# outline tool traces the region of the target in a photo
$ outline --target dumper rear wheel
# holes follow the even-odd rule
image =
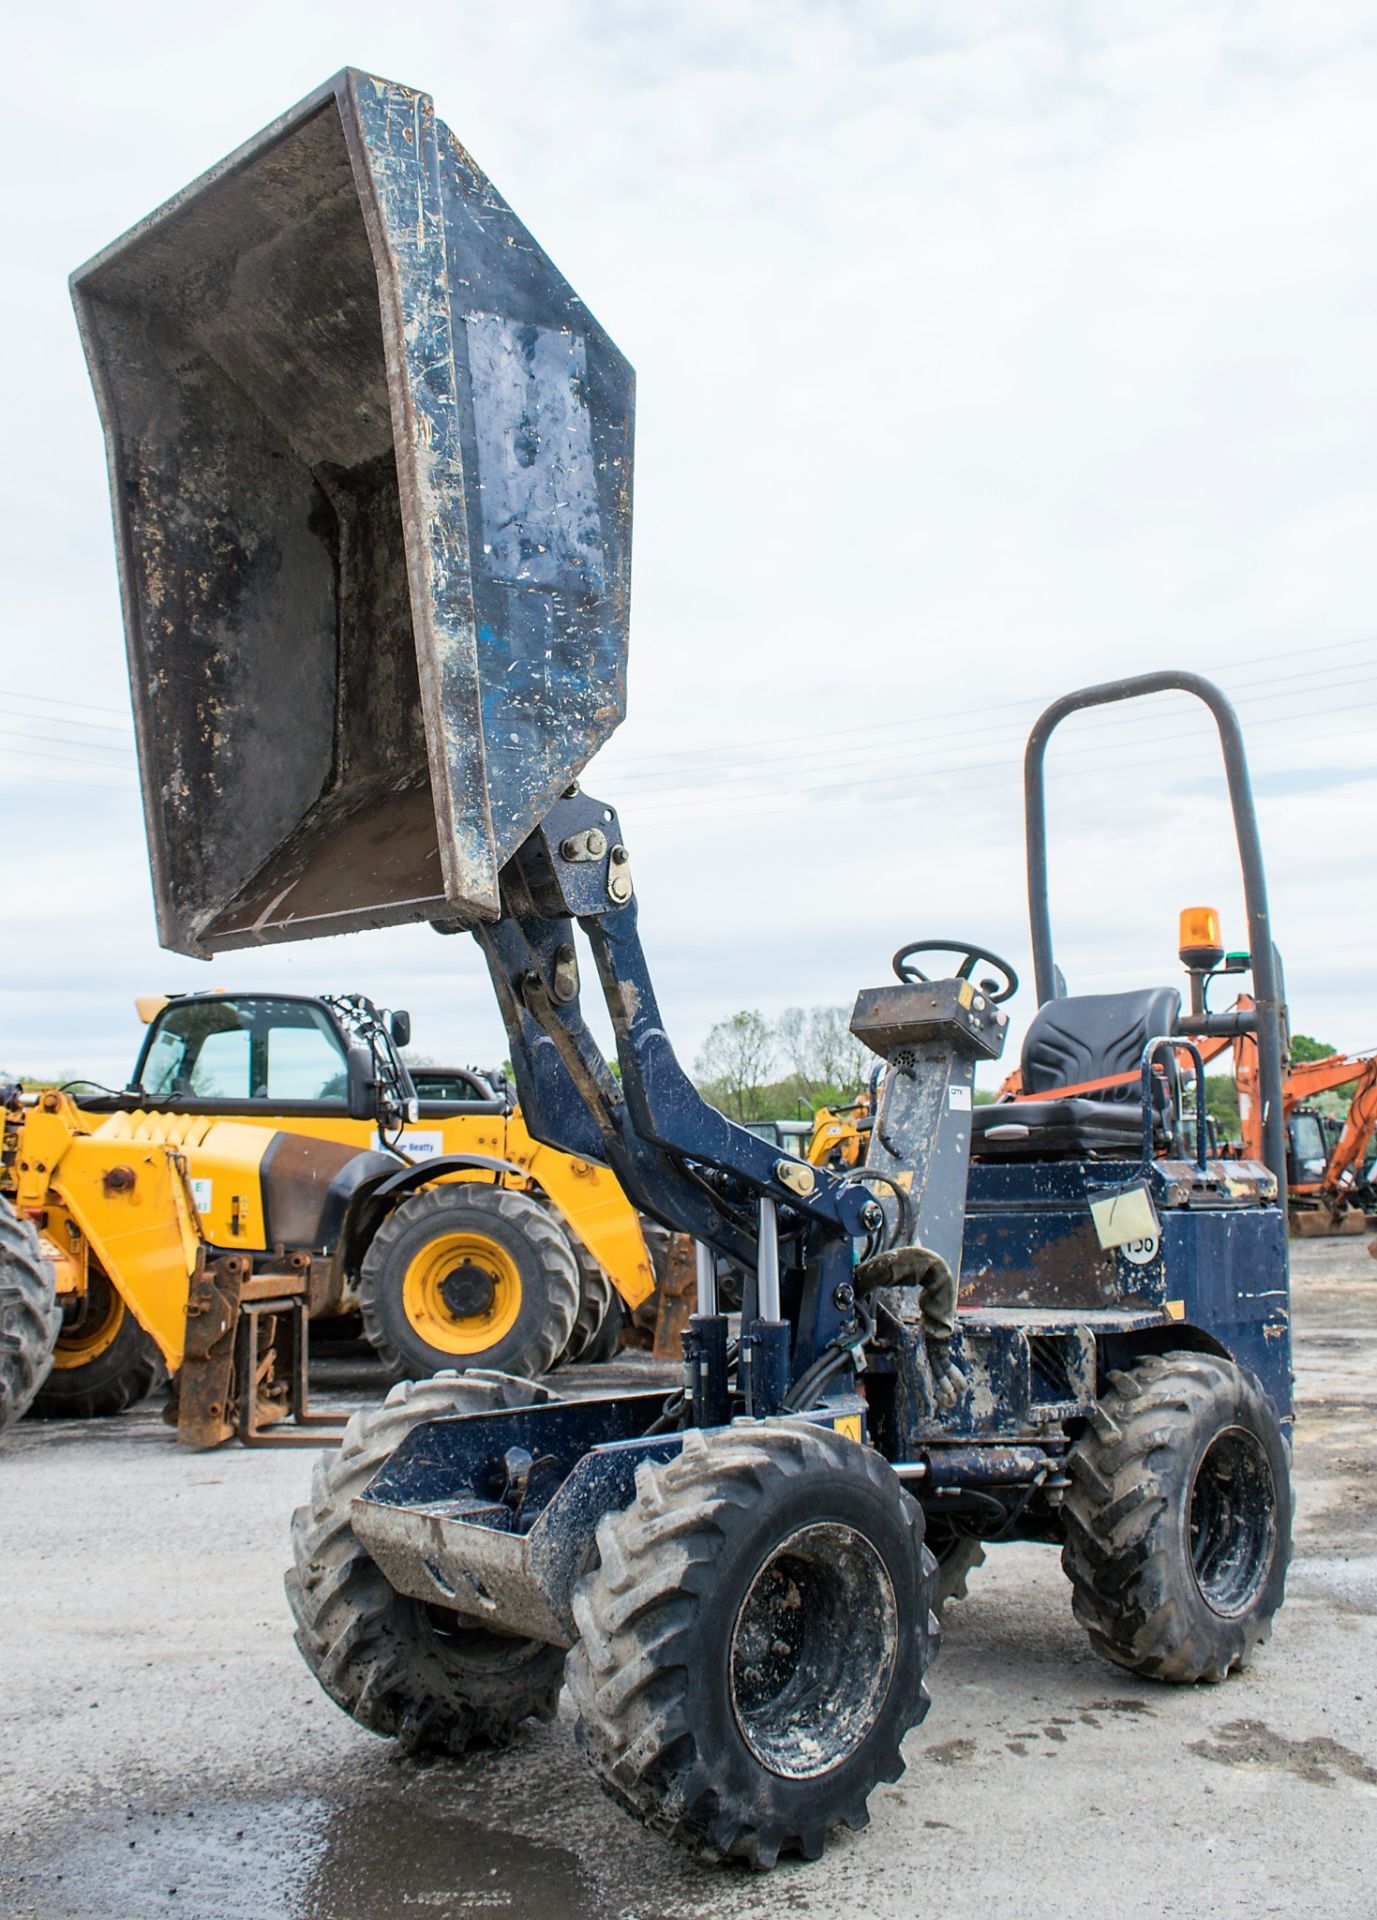
[[[94,1264],[89,1272],[87,1291],[75,1310],[63,1320],[54,1351],[52,1367],[31,1405],[30,1416],[45,1419],[84,1419],[116,1416],[144,1399],[166,1375],[158,1349],[136,1320],[116,1287]]]
[[[1228,1360],[1193,1351],[1146,1358],[1130,1371],[1113,1373],[1090,1424],[1068,1458],[1072,1486],[1064,1504],[1063,1566],[1073,1584],[1074,1610],[1096,1650],[1112,1662],[1148,1677],[1170,1682],[1221,1681],[1266,1639],[1282,1599],[1290,1548],[1292,1497],[1286,1444],[1273,1406],[1254,1377]]]
[[[408,1197],[382,1222],[361,1265],[359,1296],[364,1334],[395,1378],[424,1378],[443,1370],[474,1368],[535,1377],[552,1369],[568,1344],[579,1302],[578,1270],[567,1235],[546,1207],[526,1193],[471,1183],[448,1183]]]
[[[0,1200],[0,1433],[20,1418],[31,1404],[49,1370],[61,1320],[51,1265],[42,1256],[37,1235],[28,1221],[20,1218],[6,1201]]]
[[[503,1375],[449,1373],[421,1382],[395,1385],[383,1405],[353,1416],[338,1451],[322,1454],[314,1470],[310,1502],[295,1512],[291,1530],[293,1561],[285,1582],[299,1650],[325,1692],[360,1725],[381,1736],[396,1738],[406,1750],[460,1753],[474,1743],[506,1745],[526,1717],[553,1718],[562,1681],[564,1650],[542,1642],[500,1634],[396,1592],[354,1535],[351,1504],[415,1425],[427,1419],[538,1404],[556,1397],[535,1383]]]
[[[642,1464],[631,1507],[604,1517],[597,1529],[599,1563],[576,1587],[572,1606],[580,1635],[566,1673],[578,1714],[577,1737],[607,1793],[644,1823],[697,1854],[771,1867],[782,1851],[818,1858],[832,1825],[864,1826],[871,1788],[902,1774],[901,1740],[928,1710],[923,1677],[940,1637],[930,1611],[935,1567],[923,1544],[923,1515],[880,1456],[831,1430],[796,1421],[769,1421],[686,1435],[682,1452],[666,1465]]]

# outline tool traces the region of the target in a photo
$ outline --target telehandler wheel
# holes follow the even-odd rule
[[[985,1547],[980,1540],[963,1533],[949,1521],[929,1518],[926,1529],[926,1543],[936,1559],[937,1569],[933,1610],[940,1620],[949,1601],[967,1598],[969,1575],[985,1562]]]
[[[608,1309],[595,1336],[580,1356],[585,1364],[602,1364],[614,1360],[621,1348],[622,1338],[629,1321],[629,1313],[621,1296],[614,1290]]]
[[[482,1369],[535,1377],[552,1369],[568,1344],[579,1302],[578,1269],[566,1233],[544,1204],[525,1193],[485,1185],[449,1183],[405,1198],[379,1228],[362,1263],[358,1293],[364,1334],[394,1378],[425,1378],[445,1369]]]
[[[603,1325],[612,1308],[615,1295],[611,1281],[585,1248],[571,1237],[570,1243],[579,1273],[580,1290],[578,1306],[571,1334],[557,1365],[592,1358],[589,1350],[599,1339]]]
[[[505,1746],[526,1717],[554,1718],[562,1678],[565,1650],[539,1641],[502,1635],[396,1592],[358,1541],[352,1529],[351,1504],[416,1423],[438,1417],[539,1404],[556,1397],[537,1383],[493,1373],[447,1374],[394,1386],[383,1405],[354,1415],[338,1450],[322,1454],[314,1470],[310,1503],[295,1512],[291,1529],[293,1564],[284,1578],[300,1653],[326,1693],[364,1728],[383,1737],[395,1737],[405,1750],[461,1753],[476,1741]]]
[[[20,1218],[6,1201],[0,1200],[0,1433],[20,1418],[31,1404],[49,1370],[61,1320],[51,1265],[42,1257],[37,1234],[28,1221]]]
[[[1283,1596],[1291,1540],[1292,1498],[1287,1445],[1271,1403],[1254,1377],[1232,1362],[1205,1353],[1180,1351],[1145,1359],[1130,1371],[1114,1373],[1089,1426],[1068,1457],[1072,1486],[1064,1505],[1063,1567],[1073,1583],[1075,1612],[1097,1651],[1111,1661],[1145,1676],[1171,1682],[1221,1681],[1265,1640]]]
[[[577,1737],[607,1793],[641,1821],[692,1851],[716,1860],[736,1855],[764,1869],[786,1850],[817,1858],[834,1823],[864,1827],[870,1790],[902,1774],[901,1740],[928,1710],[924,1675],[940,1640],[931,1609],[935,1564],[923,1545],[923,1516],[880,1455],[824,1428],[797,1421],[735,1422],[728,1430],[686,1433],[682,1453],[664,1465],[641,1464],[631,1507],[605,1516],[596,1530],[600,1563],[579,1581],[572,1604],[580,1635],[565,1673],[578,1714]]]
[[[92,1265],[86,1293],[76,1314],[62,1323],[54,1352],[52,1368],[30,1407],[30,1417],[45,1419],[80,1419],[116,1416],[145,1398],[166,1377],[161,1356],[109,1279]]]

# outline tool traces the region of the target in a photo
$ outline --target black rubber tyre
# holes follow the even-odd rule
[[[1073,1585],[1075,1614],[1103,1657],[1140,1675],[1170,1682],[1221,1681],[1265,1640],[1282,1601],[1291,1540],[1292,1498],[1287,1446],[1273,1406],[1254,1377],[1230,1361],[1192,1351],[1146,1358],[1130,1371],[1114,1373],[1089,1426],[1068,1457],[1072,1487],[1065,1500],[1063,1566]]]
[[[581,1358],[585,1364],[602,1364],[614,1360],[621,1348],[623,1335],[629,1322],[629,1313],[621,1296],[615,1290],[597,1333],[582,1353]]]
[[[37,1235],[30,1223],[17,1215],[7,1201],[0,1199],[0,1432],[17,1422],[30,1407],[50,1368],[61,1319],[51,1265],[42,1256]]]
[[[573,1609],[581,1637],[570,1655],[566,1675],[578,1715],[577,1737],[606,1791],[637,1818],[677,1843],[712,1860],[736,1855],[763,1869],[789,1850],[817,1859],[834,1824],[865,1825],[870,1790],[904,1771],[899,1743],[928,1710],[924,1676],[940,1638],[930,1608],[935,1564],[923,1545],[923,1515],[879,1455],[829,1430],[795,1421],[736,1422],[728,1430],[686,1433],[682,1453],[663,1466],[641,1465],[632,1506],[604,1517],[596,1530],[600,1562],[575,1588]]]
[[[81,1419],[117,1416],[147,1397],[166,1377],[161,1355],[111,1283],[93,1267],[83,1312],[75,1321],[65,1321],[58,1334],[52,1367],[30,1406],[30,1417],[44,1419]],[[89,1344],[92,1324],[105,1329],[105,1342],[88,1360],[80,1357]]]
[[[937,1569],[933,1610],[940,1620],[949,1601],[967,1598],[969,1575],[985,1562],[985,1547],[980,1540],[963,1533],[948,1521],[929,1519],[926,1530],[927,1545],[935,1557]]]
[[[394,1379],[425,1378],[441,1371],[478,1369],[536,1377],[551,1370],[567,1347],[579,1302],[578,1269],[566,1233],[547,1207],[528,1194],[485,1185],[450,1183],[405,1198],[379,1228],[362,1263],[358,1292],[364,1335]],[[458,1275],[492,1289],[492,1306],[449,1311],[443,1292]]]
[[[579,1273],[579,1302],[570,1337],[557,1364],[590,1359],[589,1349],[597,1341],[615,1296],[611,1281],[581,1243],[569,1234],[569,1240]]]
[[[476,1742],[505,1746],[528,1716],[549,1720],[555,1714],[565,1659],[564,1649],[495,1633],[394,1591],[352,1530],[351,1504],[416,1423],[436,1417],[536,1404],[555,1397],[538,1384],[508,1376],[453,1372],[424,1381],[398,1383],[381,1406],[354,1415],[338,1450],[322,1454],[314,1470],[310,1502],[294,1513],[291,1529],[293,1564],[285,1576],[286,1595],[296,1623],[295,1643],[328,1697],[368,1731],[397,1739],[405,1750],[460,1753]]]

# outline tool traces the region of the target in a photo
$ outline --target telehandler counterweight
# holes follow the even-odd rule
[[[869,1791],[902,1771],[902,1739],[927,1711],[939,1549],[964,1573],[983,1540],[1056,1541],[1091,1641],[1112,1662],[1163,1681],[1220,1681],[1264,1640],[1282,1596],[1290,1533],[1287,1266],[1279,1136],[1268,1130],[1266,1164],[1208,1157],[1196,1033],[1255,1032],[1263,1102],[1278,1102],[1281,1009],[1255,821],[1238,727],[1222,695],[1192,674],[1158,674],[1085,691],[1045,713],[1029,746],[1030,903],[1040,1006],[1022,1051],[1029,1094],[1132,1074],[1106,1091],[972,1109],[975,1062],[1000,1057],[1014,973],[974,943],[910,943],[896,957],[896,981],[860,993],[852,1026],[884,1063],[864,1164],[821,1167],[731,1123],[702,1100],[673,1054],[638,933],[633,861],[617,812],[578,785],[591,749],[621,717],[630,521],[630,369],[422,95],[349,71],[75,276],[116,475],[131,675],[163,693],[139,734],[164,937],[200,951],[418,916],[476,933],[505,1021],[523,1113],[535,1137],[611,1167],[636,1206],[702,1246],[681,1389],[573,1400],[497,1373],[428,1380],[358,1416],[295,1518],[288,1590],[302,1653],[328,1694],[361,1724],[413,1748],[454,1754],[552,1712],[562,1675],[585,1753],[612,1798],[677,1844],[766,1867],[787,1850],[815,1858],[834,1824],[864,1825]],[[1039,794],[1044,745],[1064,712],[1171,688],[1203,698],[1219,723],[1243,868],[1257,1008],[1199,1022],[1172,988],[1069,996],[1052,962]],[[281,778],[258,717],[289,624],[312,689],[300,760]],[[384,678],[390,785],[323,743],[354,740],[371,712],[369,668]],[[617,1037],[615,1076],[584,1021],[581,935]],[[190,740],[210,706],[219,716],[163,801],[173,743]],[[249,768],[264,786],[251,832],[237,825]],[[168,856],[181,845],[210,849],[192,876]],[[721,1264],[741,1275],[739,1315],[718,1279]]]

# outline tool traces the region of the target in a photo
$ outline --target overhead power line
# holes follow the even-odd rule
[[[11,689],[0,689],[0,699],[18,699],[37,704],[68,708],[80,711],[105,715],[128,728],[129,720],[127,711],[102,707],[47,694],[37,694]]]
[[[1061,696],[1059,691],[1040,695],[1029,695],[998,703],[986,703],[960,708],[933,711],[882,722],[868,722],[854,727],[832,728],[800,734],[768,736],[752,740],[727,742],[715,747],[671,749],[659,755],[642,755],[622,763],[628,771],[640,765],[660,766],[668,761],[697,760],[717,754],[748,751],[775,746],[834,740],[857,734],[883,733],[910,726],[925,726],[949,720],[1034,707],[1040,709]],[[1200,667],[1198,671],[1216,673],[1262,665],[1278,659],[1296,661],[1300,648],[1290,648],[1277,653],[1249,656],[1243,660],[1219,661]],[[1318,653],[1377,647],[1377,636],[1371,636],[1304,647],[1304,656],[1308,659]],[[1282,677],[1307,677],[1303,670],[1296,675]]]
[[[814,782],[846,767],[856,767],[858,780],[870,769],[921,760],[965,750],[953,743],[978,739],[986,752],[1000,746],[1000,738],[985,738],[988,729],[945,731],[939,743],[914,743],[897,753],[830,756],[810,755],[800,759],[766,761],[737,767],[704,768],[695,777],[695,787],[687,794],[685,777],[638,780],[608,768],[619,788],[624,782],[638,799],[684,794],[686,799],[705,789],[711,793],[741,781],[761,783],[797,770],[806,771]],[[1129,716],[1091,720],[1077,726],[1075,737],[1116,732],[1126,726],[1138,728],[1162,718],[1161,709]],[[1298,697],[1295,690],[1247,695],[1233,703],[1246,714],[1281,698],[1294,703]],[[1302,720],[1332,712],[1348,712],[1369,703],[1346,702],[1337,707],[1317,708],[1308,705],[1280,717],[1285,721]],[[994,765],[1021,759],[1024,735],[1022,728],[1005,729],[1000,737],[1010,742],[1007,755]],[[1374,677],[1366,675],[1316,688],[1316,694],[1335,693],[1347,687],[1373,687]],[[1057,746],[1056,757],[1111,749],[1118,742],[1110,740],[1081,746]],[[1121,744],[1132,746],[1147,738],[1176,738],[1178,728],[1172,734],[1145,736],[1139,731]],[[1182,717],[1202,711],[1195,705],[1180,709]],[[1250,729],[1267,723],[1267,717],[1249,719]]]
[[[107,743],[72,739],[58,735],[0,727],[0,740],[7,739],[24,744],[35,742],[78,748],[86,752],[107,753],[121,755],[126,763],[134,750],[131,746],[120,743]],[[121,762],[111,761],[92,763],[119,766]]]
[[[956,743],[979,741],[979,750],[997,750],[1007,742],[1008,757],[1021,759],[1027,727],[1015,725],[997,729],[944,730],[939,741],[925,738],[905,743],[899,751],[883,753],[870,751],[829,756],[814,753],[798,758],[761,759],[740,765],[704,768],[692,777],[715,789],[735,781],[764,779],[795,770],[824,775],[848,767],[863,769],[893,765],[971,749]],[[1125,728],[1135,730],[1127,744],[1141,735],[1142,726],[1163,718],[1163,709],[1078,721],[1073,737],[1117,732]],[[658,791],[677,792],[684,787],[685,775],[654,779],[646,774],[624,776],[609,768],[619,787],[645,798]],[[1233,701],[1236,707],[1248,715],[1260,704],[1278,699],[1298,700],[1298,690],[1246,696]],[[1342,690],[1346,686],[1367,687],[1374,685],[1371,675],[1314,688],[1316,695]],[[1198,704],[1190,703],[1177,709],[1182,719],[1204,715]],[[1303,718],[1316,709],[1299,707],[1296,717]]]
[[[870,780],[859,778],[829,787],[811,786],[801,793],[797,788],[772,794],[766,790],[742,796],[742,804],[727,804],[728,798],[703,791],[692,797],[701,803],[693,811],[671,810],[672,801],[649,800],[628,817],[627,825],[684,825],[808,812],[815,802],[831,807],[859,804],[875,806],[874,789],[886,789],[885,797],[899,801],[921,798],[925,790],[951,791],[953,784],[978,776],[981,791],[1021,789],[1021,762],[1003,759],[952,766],[916,768],[911,775],[896,774]],[[1184,752],[1115,759],[1111,769],[1116,772],[1194,763],[1209,771],[1214,764],[1196,748]],[[1291,743],[1297,747],[1370,737],[1372,722],[1355,729],[1295,736]],[[1290,724],[1291,715],[1257,721],[1251,729]],[[1327,710],[1346,715],[1377,704],[1370,702]],[[1112,750],[1102,746],[1069,751],[1063,758]],[[1279,770],[1261,766],[1254,755],[1253,771],[1256,776]],[[1058,765],[1049,761],[1049,774],[1054,787],[1058,782]],[[716,812],[704,808],[718,798],[724,802]],[[1094,775],[1111,767],[1076,769]],[[1154,737],[1174,742],[1175,734]],[[750,804],[775,800],[783,804]]]

